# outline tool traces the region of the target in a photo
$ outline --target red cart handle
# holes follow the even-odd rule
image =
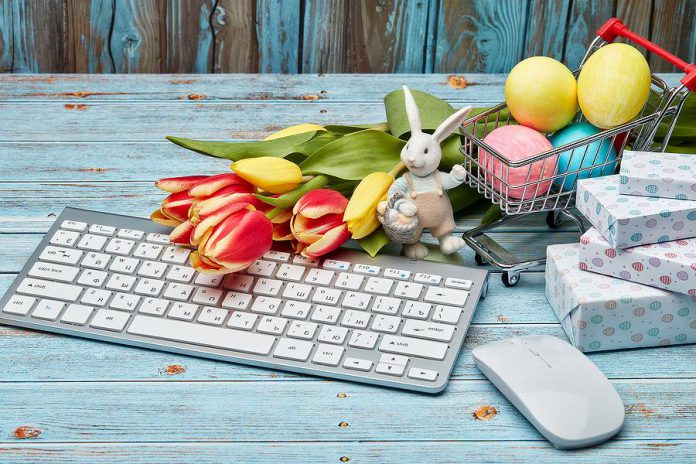
[[[686,62],[645,38],[632,31],[617,18],[611,18],[602,26],[598,29],[597,34],[607,42],[611,43],[619,36],[630,40],[645,48],[656,55],[668,61],[687,74],[681,81],[683,85],[691,91],[696,91],[696,64],[690,64]]]

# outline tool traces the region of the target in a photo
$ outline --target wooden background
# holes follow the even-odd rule
[[[0,0],[0,72],[31,73],[225,73],[248,72],[310,73],[397,73],[508,72],[515,63],[527,56],[542,54],[561,59],[571,67],[577,66],[598,26],[613,15],[623,19],[626,24],[688,61],[696,62],[696,0],[245,0]],[[674,71],[672,67],[651,57],[651,66],[656,73]]]

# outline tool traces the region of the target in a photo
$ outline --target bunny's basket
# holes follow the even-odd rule
[[[598,36],[591,44],[580,66],[575,72],[576,77],[592,53],[619,37],[624,37],[675,65],[686,73],[680,84],[672,89],[659,77],[652,75],[650,95],[647,102],[635,119],[622,125],[539,154],[522,161],[511,161],[483,141],[487,134],[500,126],[518,123],[511,116],[504,102],[465,121],[461,128],[463,142],[461,150],[465,158],[464,165],[468,172],[467,183],[501,209],[504,214],[502,218],[490,224],[472,229],[464,234],[464,240],[476,253],[476,262],[480,265],[488,263],[501,270],[503,283],[508,287],[519,283],[520,271],[544,264],[545,257],[521,259],[497,243],[487,233],[510,222],[538,212],[547,212],[546,223],[551,228],[560,227],[563,217],[570,218],[582,234],[586,228],[574,209],[577,180],[599,172],[613,175],[625,148],[640,151],[664,151],[689,91],[696,91],[696,65],[687,63],[630,30],[618,19],[612,18],[598,30]],[[581,166],[578,170],[558,171],[559,153],[570,152],[566,166]],[[553,176],[532,178],[532,169],[528,167],[535,163],[542,163],[541,172],[553,172]],[[609,144],[617,153],[616,160],[600,154],[600,148]],[[511,169],[527,167],[527,178],[522,182],[511,173]],[[666,132],[660,144],[654,140],[660,124],[666,125]],[[578,112],[573,122],[585,121],[583,114]],[[480,154],[487,153],[484,159]]]

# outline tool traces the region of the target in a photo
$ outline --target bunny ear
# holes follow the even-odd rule
[[[420,119],[419,110],[413,97],[410,91],[407,86],[403,85],[402,88],[403,88],[405,103],[406,111],[412,135],[414,133],[421,132],[421,123]]]
[[[472,109],[470,105],[466,107],[462,108],[449,117],[438,126],[433,135],[433,136],[439,144],[447,137],[457,129],[466,118]]]

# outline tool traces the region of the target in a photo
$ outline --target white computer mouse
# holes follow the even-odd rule
[[[535,427],[546,438],[557,448],[564,449],[587,447],[604,442],[618,432],[624,421],[624,406],[616,390],[600,370],[581,352],[569,344],[553,336],[537,335],[506,339],[473,349],[475,364],[484,374]]]

